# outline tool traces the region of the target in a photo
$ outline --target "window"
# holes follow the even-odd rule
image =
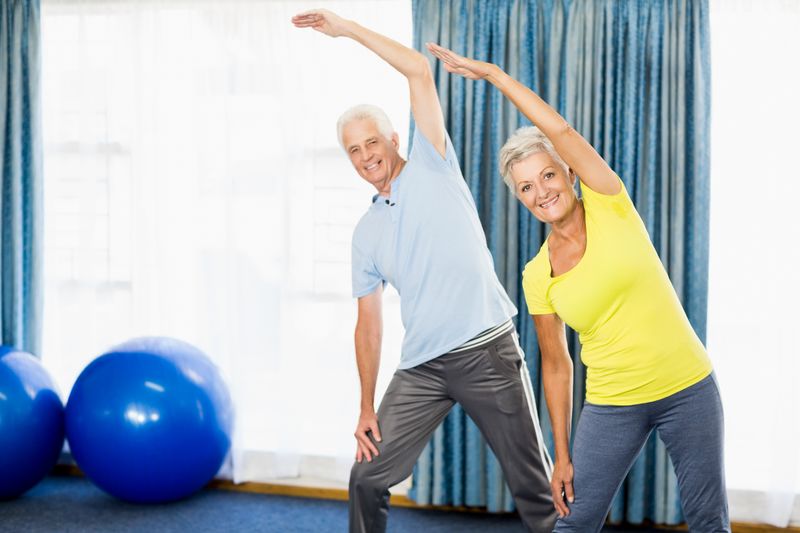
[[[800,71],[786,62],[800,50],[800,6],[797,2],[726,0],[713,0],[710,12],[712,56],[712,133],[708,347],[719,378],[726,416],[726,464],[732,520],[788,525],[789,521],[800,522],[800,447],[800,390],[797,386],[800,351],[794,338],[798,322],[800,224],[795,203],[800,195],[800,180],[794,159],[800,139],[796,130],[800,120]]]
[[[335,121],[347,107],[367,101],[385,108],[402,139],[408,139],[409,104],[406,81],[383,61],[353,42],[293,28],[290,16],[315,5],[289,1],[44,1],[43,6],[43,95],[45,143],[45,313],[43,357],[66,396],[82,368],[112,345],[139,335],[169,335],[193,343],[212,357],[226,376],[237,407],[234,477],[242,481],[300,474],[345,479],[356,448],[352,434],[358,416],[359,390],[352,338],[357,309],[350,295],[349,247],[352,230],[374,193],[355,173],[336,140]],[[386,0],[376,9],[373,2],[326,2],[326,6],[409,45],[411,41],[410,1]],[[398,295],[385,295],[385,341],[379,390],[383,391],[399,359],[401,332]]]

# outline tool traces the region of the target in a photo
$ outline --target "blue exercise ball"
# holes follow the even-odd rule
[[[53,381],[38,359],[32,355],[7,346],[0,346],[0,499],[10,499],[19,496],[34,486],[50,472],[57,462],[64,443],[64,408]]]
[[[160,503],[181,499],[201,489],[218,472],[230,449],[233,418],[233,410],[230,395],[216,366],[196,347],[175,339],[159,337],[145,337],[131,340],[113,348],[90,363],[79,376],[72,389],[66,406],[66,434],[73,457],[86,476],[104,491],[120,499],[137,503]]]

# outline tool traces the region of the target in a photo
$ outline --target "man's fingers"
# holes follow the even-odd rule
[[[372,461],[372,456],[368,448],[365,446],[363,442],[359,440],[359,450],[363,458],[370,462]]]
[[[317,10],[307,10],[296,14],[294,18],[301,18],[316,17],[321,16],[320,12]]]
[[[293,18],[292,23],[297,27],[310,27],[316,24],[318,22],[314,19],[300,18]]]
[[[369,447],[362,445],[362,453],[369,463],[370,462],[372,461],[374,455],[369,448]]]
[[[379,455],[378,451],[372,441],[369,437],[364,430],[359,430],[356,434],[357,440],[364,454],[368,461],[372,461],[372,456],[376,456]]]
[[[379,455],[377,448],[369,437],[365,435],[364,439],[367,447],[373,456],[375,456]]]
[[[291,19],[293,24],[298,27],[315,27],[320,25],[324,25],[326,21],[324,16],[314,13],[309,13],[305,14],[300,14],[295,16]]]
[[[292,22],[299,23],[305,23],[312,22],[318,19],[316,18],[318,17],[311,15],[297,15],[291,18]]]

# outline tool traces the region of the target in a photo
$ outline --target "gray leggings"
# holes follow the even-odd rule
[[[691,387],[658,401],[632,406],[603,406],[586,403],[580,417],[573,445],[574,488],[575,500],[569,505],[570,515],[557,521],[554,532],[599,532],[607,515],[613,497],[653,429],[657,429],[675,466],[683,510],[690,530],[694,533],[730,532],[723,462],[723,409],[713,373]]]

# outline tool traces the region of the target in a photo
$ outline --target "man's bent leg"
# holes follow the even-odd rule
[[[383,398],[377,414],[382,440],[375,443],[379,453],[370,463],[365,459],[360,463],[355,463],[351,471],[349,490],[350,533],[376,533],[385,531],[388,515],[389,488],[407,478],[412,472],[414,464],[433,432],[455,403],[448,395],[440,361],[434,360],[414,368],[396,372]]]
[[[553,466],[542,439],[532,391],[526,390],[527,377],[522,374],[524,366],[515,336],[516,332],[511,331],[477,350],[449,356],[448,370],[457,368],[458,378],[451,379],[450,384],[454,391],[453,395],[478,426],[500,462],[520,515],[527,530],[535,532],[552,531],[557,515],[552,500],[549,481]]]

